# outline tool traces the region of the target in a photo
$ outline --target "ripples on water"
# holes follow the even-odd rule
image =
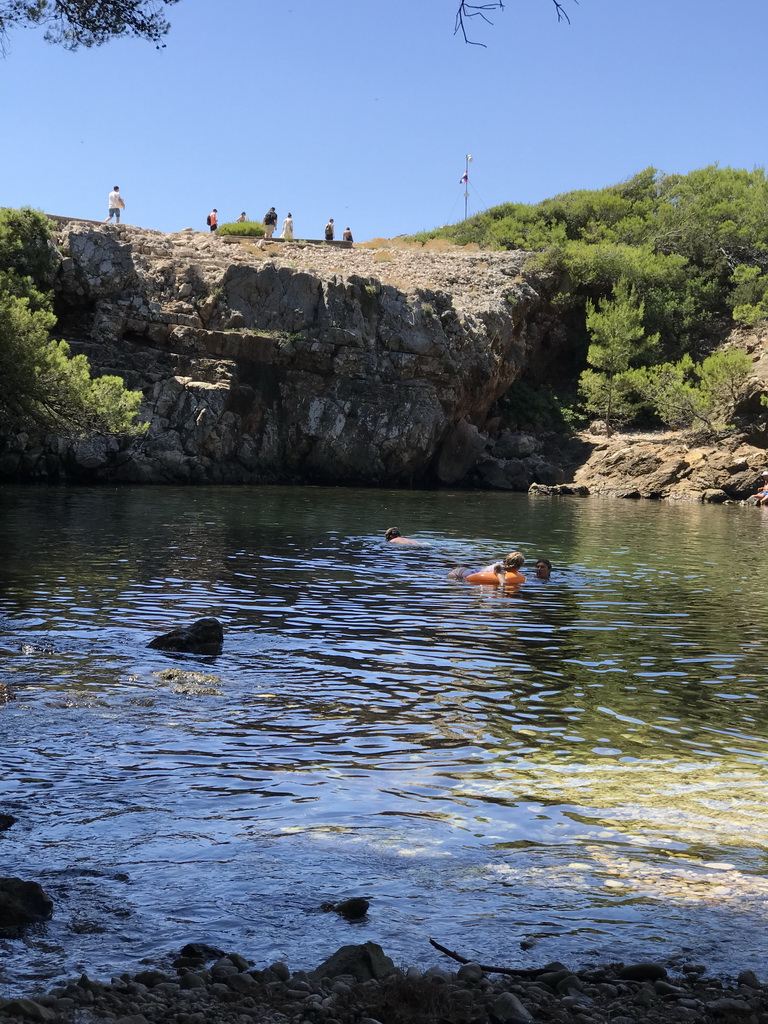
[[[4,942],[6,990],[82,969],[106,976],[199,938],[242,952],[262,965],[278,958],[309,968],[347,942],[377,941],[399,963],[434,963],[427,935],[482,961],[530,967],[557,958],[575,964],[633,958],[700,959],[725,972],[763,964],[768,893],[764,796],[766,736],[764,533],[768,520],[756,509],[537,499],[514,495],[305,489],[5,489],[0,495],[5,554],[0,570],[0,666],[17,699],[0,707],[2,803],[19,822],[0,836],[0,873],[40,880],[56,903],[54,920],[22,941]],[[530,579],[517,593],[478,588],[444,578],[454,564],[484,564],[514,548],[551,558],[557,570],[548,583]],[[217,615],[225,625],[225,652],[216,659],[146,650],[152,636],[203,615]],[[317,910],[321,903],[359,894],[373,901],[367,922],[355,926]],[[172,666],[214,675],[216,692],[189,696],[156,674]],[[430,549],[398,549],[380,540],[392,524],[431,543]],[[21,654],[20,643],[50,645],[52,653]]]

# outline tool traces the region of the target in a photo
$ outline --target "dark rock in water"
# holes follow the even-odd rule
[[[226,954],[220,949],[204,943],[187,943],[180,951],[179,956],[185,958],[193,959],[205,962],[222,958]]]
[[[0,831],[6,830],[12,826],[17,820],[16,818],[11,815],[5,814],[0,814]]]
[[[326,977],[336,977],[340,975],[352,975],[358,981],[378,980],[397,970],[393,962],[376,943],[368,942],[361,945],[351,945],[343,946],[333,954],[314,971],[310,972],[309,977],[315,980]]]
[[[212,617],[207,617],[198,620],[187,627],[180,627],[158,637],[151,641],[147,647],[168,651],[204,654],[220,654],[223,642],[223,627],[217,619]]]
[[[641,962],[636,964],[628,965],[623,966],[618,972],[618,977],[625,980],[644,981],[653,981],[657,979],[667,979],[667,971],[662,965],[652,962]]]
[[[743,970],[738,976],[738,984],[741,985],[758,990],[762,987],[757,977],[753,971],[749,970]]]
[[[332,903],[323,903],[320,910],[336,912],[345,918],[350,921],[360,920],[366,915],[369,908],[369,901],[361,897],[354,897],[336,904]]]
[[[25,881],[18,878],[6,877],[0,879],[0,930],[7,932],[16,932],[27,925],[51,918],[53,903],[38,883]]]

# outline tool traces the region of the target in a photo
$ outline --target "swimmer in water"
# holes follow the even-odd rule
[[[536,561],[534,568],[536,577],[543,580],[549,580],[552,570],[552,564],[547,558],[541,558]]]
[[[417,547],[430,547],[428,543],[409,538],[403,537],[400,531],[397,527],[392,527],[387,529],[384,535],[386,541],[397,545]]]
[[[512,552],[506,556],[503,562],[493,564],[481,569],[473,569],[465,567],[459,567],[453,570],[448,574],[448,578],[463,579],[471,583],[488,582],[474,577],[494,575],[500,585],[506,585],[524,582],[525,576],[518,571],[525,564],[525,559],[521,552]]]

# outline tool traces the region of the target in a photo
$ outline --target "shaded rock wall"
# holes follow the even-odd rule
[[[96,373],[117,373],[145,395],[141,415],[151,424],[145,438],[126,446],[106,439],[35,449],[19,438],[2,456],[0,471],[44,475],[59,471],[129,481],[237,483],[291,481],[401,485],[459,482],[474,464],[486,443],[481,431],[493,402],[504,393],[557,323],[546,308],[546,283],[523,276],[524,254],[420,253],[282,245],[274,254],[191,231],[169,236],[133,228],[70,223],[60,229],[58,243],[64,257],[55,286],[59,331],[76,352],[86,353]]]
[[[488,414],[523,370],[544,379],[572,363],[567,329],[547,301],[558,283],[525,274],[525,253],[424,252],[394,248],[341,250],[298,243],[267,249],[189,230],[170,236],[131,227],[71,222],[60,227],[57,241],[63,257],[55,285],[59,334],[88,356],[96,373],[116,373],[144,395],[141,417],[150,423],[146,436],[131,443],[98,437],[74,443],[55,437],[40,445],[25,434],[6,439],[0,453],[0,476],[103,479],[133,482],[199,482],[222,483],[307,482],[397,486],[455,484],[505,490],[547,492],[717,501],[748,496],[765,464],[768,433],[762,398],[768,390],[768,330],[732,339],[753,355],[754,373],[734,412],[737,433],[704,443],[669,433],[568,438],[511,433]]]

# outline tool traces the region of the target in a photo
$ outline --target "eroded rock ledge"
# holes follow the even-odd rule
[[[164,483],[340,483],[391,486],[455,485],[557,494],[581,494],[721,501],[749,496],[766,461],[761,395],[768,391],[768,337],[751,339],[755,375],[741,411],[745,428],[738,434],[700,445],[677,435],[535,436],[509,432],[493,413],[495,404],[526,367],[541,375],[567,351],[568,333],[548,302],[559,283],[525,273],[526,253],[423,252],[393,247],[341,249],[296,243],[266,249],[188,230],[172,235],[129,227],[71,222],[60,226],[56,240],[63,257],[55,287],[59,330],[75,351],[86,353],[96,373],[116,373],[144,395],[141,416],[150,423],[148,433],[137,443],[98,438],[73,444],[58,438],[41,446],[24,434],[6,439],[0,452],[0,476]]]
[[[525,254],[418,254],[358,249],[341,251],[320,246],[276,246],[274,255],[189,230],[170,236],[133,228],[70,223],[60,229],[57,242],[64,257],[56,284],[59,329],[75,351],[86,353],[97,372],[115,372],[144,393],[143,416],[151,425],[144,440],[127,448],[99,438],[68,449],[33,451],[21,440],[2,457],[1,471],[46,474],[63,462],[66,470],[127,481],[240,483],[286,481],[409,485],[461,480],[486,443],[479,431],[492,405],[519,374],[532,348],[539,348],[557,327],[542,298],[546,285],[522,275]]]

